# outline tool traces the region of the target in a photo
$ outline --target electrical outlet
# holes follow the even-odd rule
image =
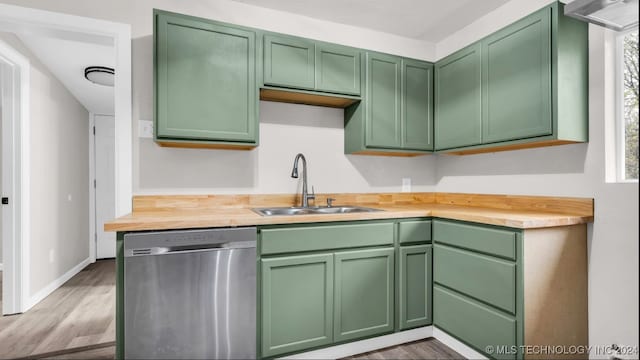
[[[138,125],[139,125],[138,130],[138,137],[141,138],[153,138],[154,131],[153,126],[153,121],[147,120],[139,120]]]
[[[402,178],[402,192],[411,192],[411,178]]]

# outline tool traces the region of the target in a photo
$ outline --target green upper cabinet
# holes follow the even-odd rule
[[[323,43],[317,43],[315,49],[315,70],[316,90],[343,94],[360,95],[361,91],[361,51],[338,45]]]
[[[264,84],[292,88],[313,90],[315,86],[315,45],[313,41],[299,38],[269,35],[264,35]]]
[[[483,91],[484,101],[483,142],[494,142],[547,135],[552,134],[551,73],[551,7],[545,9],[523,19],[504,29],[493,34],[482,41],[483,67]]]
[[[382,148],[401,148],[401,58],[383,54],[367,53],[367,63],[366,78],[367,82],[366,133],[367,145]]]
[[[337,342],[392,332],[394,327],[394,248],[372,249],[344,252],[339,252],[334,255],[335,260],[334,341]]]
[[[399,262],[398,281],[399,303],[397,307],[399,315],[399,329],[403,330],[432,324],[432,245],[417,245],[415,246],[401,246],[399,249]]]
[[[256,33],[243,28],[229,26],[206,20],[154,10],[155,30],[154,35],[155,57],[155,104],[156,140],[162,145],[189,142],[213,145],[218,144],[226,146],[255,146],[258,141],[258,95],[256,79]]]
[[[316,254],[274,258],[261,260],[261,293],[262,357],[268,357],[333,343],[333,254]]]
[[[554,3],[498,31],[465,49],[443,59],[436,64],[435,77],[435,149],[457,154],[468,154],[584,142],[588,141],[588,27],[586,23],[564,16],[564,5],[558,2]]]
[[[295,96],[289,101],[304,100],[305,95],[309,101],[313,95],[329,97],[352,96],[359,96],[361,92],[361,60],[362,54],[360,50],[334,44],[319,42],[307,39],[275,34],[264,34],[264,65],[263,84],[271,90],[279,88]],[[331,106],[333,102],[329,101],[324,105]],[[296,98],[295,94],[303,94]]]
[[[345,153],[350,154],[383,155],[420,155],[433,150],[433,64],[386,54],[367,52],[366,59],[365,93],[361,102],[350,106],[345,111]]]
[[[435,68],[435,146],[436,150],[446,149],[479,144],[481,143],[482,110],[481,83],[481,49],[480,44],[474,44],[447,57],[436,63]]]
[[[402,147],[406,149],[425,150],[433,150],[433,65],[428,63],[409,59],[402,59],[402,94],[401,115],[402,137]]]

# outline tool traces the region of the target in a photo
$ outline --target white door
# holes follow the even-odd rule
[[[95,115],[95,173],[96,187],[95,196],[96,251],[96,259],[114,258],[116,253],[116,234],[113,232],[104,232],[104,223],[115,218],[115,163],[114,159],[115,153],[115,120],[114,116],[101,115]]]

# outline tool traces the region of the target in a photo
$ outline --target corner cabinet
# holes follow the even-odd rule
[[[230,147],[251,148],[258,144],[258,94],[256,80],[256,32],[247,29],[222,25],[211,21],[154,10],[155,26],[154,36],[155,70],[155,141],[164,146],[184,146],[187,142],[197,147]]]
[[[539,346],[557,346],[586,348],[588,343],[587,280],[587,240],[585,224],[525,230],[439,219],[433,221],[433,283],[433,309],[435,326],[490,358],[507,359],[520,359],[531,356],[540,357],[541,353],[526,354],[526,350]],[[584,352],[573,357],[586,357]]]
[[[563,4],[556,2],[512,24],[474,44],[436,63],[435,99],[435,118],[436,150],[457,154],[467,154],[586,142],[588,138],[588,29],[587,24],[563,15]]]
[[[345,154],[405,156],[417,156],[433,150],[433,65],[429,63],[385,54],[366,52],[365,87],[366,91],[361,102],[353,105],[345,110]]]

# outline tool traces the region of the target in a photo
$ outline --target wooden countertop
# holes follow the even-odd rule
[[[449,193],[401,193],[399,194],[334,194],[320,195],[319,200],[325,197],[337,197],[335,205],[346,204],[373,207],[384,211],[367,213],[280,216],[262,216],[252,211],[253,207],[291,206],[291,200],[295,201],[295,195],[262,195],[170,196],[143,196],[134,198],[134,212],[104,224],[105,231],[131,231],[226,227],[304,223],[423,217],[434,217],[525,229],[563,226],[593,222],[593,200],[578,198],[524,197],[500,195],[453,194]],[[367,202],[357,201],[366,198]]]

